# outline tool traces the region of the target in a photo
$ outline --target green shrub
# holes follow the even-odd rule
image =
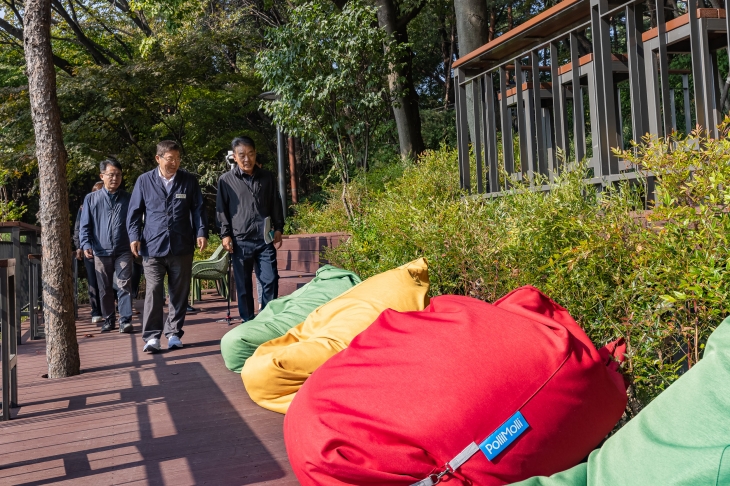
[[[215,232],[210,232],[206,248],[202,252],[196,247],[194,253],[194,261],[205,260],[211,257],[215,251],[221,244],[221,239],[219,235]]]
[[[467,196],[459,188],[456,151],[446,148],[425,153],[418,163],[405,168],[402,176],[386,185],[384,190],[367,190],[366,184],[353,183],[355,218],[349,222],[336,189],[325,206],[299,205],[293,227],[302,232],[347,231],[353,238],[327,254],[330,261],[368,277],[423,255],[429,260],[433,295],[455,293],[493,301],[518,286],[535,285],[568,309],[598,347],[620,336],[628,341],[628,359],[623,369],[633,385],[631,389],[635,413],[699,359],[707,337],[730,311],[729,242],[730,218],[726,209],[730,201],[730,142],[725,138],[718,140],[701,140],[701,146],[689,139],[670,140],[669,144],[648,140],[646,145],[620,154],[622,158],[639,164],[656,175],[657,207],[650,213],[642,211],[643,184],[622,183],[602,193],[582,182],[586,171],[583,165],[558,176],[556,188],[549,192],[518,191],[506,197],[489,199]]]

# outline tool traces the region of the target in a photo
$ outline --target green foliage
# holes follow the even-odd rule
[[[257,58],[256,65],[266,89],[274,91],[278,97],[275,101],[263,102],[262,107],[284,131],[316,146],[320,157],[330,160],[333,165],[333,174],[339,176],[343,184],[347,184],[352,167],[357,164],[366,168],[373,134],[388,116],[389,92],[384,82],[389,69],[387,65],[395,59],[397,48],[387,40],[386,33],[377,27],[375,8],[367,6],[358,0],[350,0],[341,12],[330,0],[317,0],[294,7],[289,13],[289,23],[269,30],[267,39],[270,49],[261,52]]]
[[[221,244],[221,239],[219,235],[215,233],[211,233],[209,237],[207,247],[201,252],[196,246],[194,253],[194,261],[205,260],[211,257],[216,250]]]
[[[427,153],[417,164],[406,167],[401,177],[387,184],[383,191],[367,190],[366,185],[353,185],[355,217],[349,222],[335,194],[329,204],[316,208],[309,206],[296,208],[299,231],[348,231],[352,240],[329,252],[328,259],[367,277],[424,255],[429,261],[433,295],[456,293],[492,301],[519,286],[535,285],[567,308],[598,346],[622,336],[629,344],[625,371],[633,383],[632,393],[644,405],[699,359],[707,337],[730,311],[730,246],[727,239],[730,232],[730,140],[693,140],[680,138],[666,143],[647,140],[647,144],[621,156],[656,175],[658,205],[652,212],[641,212],[643,187],[626,183],[601,193],[584,183],[585,165],[559,176],[557,187],[547,193],[522,190],[494,200],[467,196],[459,189],[456,151],[445,148]]]
[[[26,206],[17,204],[13,201],[0,201],[0,222],[13,221],[21,221],[22,217],[27,210]]]
[[[98,179],[98,162],[105,157],[114,156],[123,163],[126,189],[131,189],[138,175],[154,167],[155,145],[162,139],[174,139],[183,147],[183,167],[199,176],[204,191],[211,201],[216,179],[227,167],[222,158],[232,138],[239,135],[248,135],[255,139],[264,159],[272,151],[273,127],[258,115],[259,94],[263,87],[253,71],[253,57],[263,39],[263,28],[252,25],[250,12],[229,4],[231,11],[220,9],[207,12],[197,0],[180,0],[172,3],[150,0],[137,4],[133,13],[123,14],[116,3],[117,10],[104,3],[84,3],[85,13],[83,25],[86,35],[103,48],[108,58],[118,58],[118,63],[89,62],[88,53],[76,43],[65,40],[73,37],[66,22],[59,20],[53,28],[55,54],[73,62],[73,77],[59,69],[57,81],[65,144],[69,157],[67,169],[72,215],[94,181]],[[4,49],[0,51],[0,143],[0,167],[12,174],[3,184],[8,199],[28,208],[24,218],[34,224],[38,198],[34,135],[30,113],[22,50]],[[144,19],[140,9],[146,9],[151,34],[144,33],[131,18]]]

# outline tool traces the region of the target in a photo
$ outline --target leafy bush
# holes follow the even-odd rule
[[[582,182],[587,169],[582,165],[558,176],[556,188],[547,193],[525,190],[492,200],[467,196],[459,188],[456,151],[446,148],[426,153],[419,162],[404,169],[403,176],[387,184],[383,190],[370,190],[363,184],[353,184],[355,218],[348,222],[337,193],[325,206],[300,205],[293,226],[301,232],[348,231],[353,238],[327,254],[330,261],[368,277],[420,256],[429,259],[433,295],[453,293],[493,301],[516,287],[528,284],[536,286],[567,308],[598,346],[620,336],[628,340],[628,359],[623,369],[630,380],[634,414],[699,359],[707,337],[730,311],[730,278],[726,269],[730,265],[728,204],[730,200],[730,140],[697,140],[700,135],[694,133],[692,139],[675,139],[668,143],[646,140],[646,144],[619,155],[656,175],[657,208],[650,212],[643,211],[643,185],[624,183],[602,192]]]
[[[206,248],[202,252],[196,247],[194,253],[194,261],[205,260],[211,257],[216,250],[221,244],[221,239],[219,235],[214,232],[210,232]]]

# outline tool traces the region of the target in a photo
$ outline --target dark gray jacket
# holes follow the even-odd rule
[[[283,232],[284,223],[283,212],[274,174],[264,169],[256,167],[252,176],[247,176],[237,165],[231,170],[219,177],[216,206],[217,219],[220,224],[222,238],[229,236],[237,239],[258,240],[264,240],[264,222],[266,217],[270,217],[272,230]]]
[[[130,199],[130,194],[120,188],[113,196],[104,188],[87,195],[84,201],[79,233],[81,248],[85,250],[91,248],[96,256],[108,256],[130,251],[130,240],[127,232],[126,223],[127,215]]]

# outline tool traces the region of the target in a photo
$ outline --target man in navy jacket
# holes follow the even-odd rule
[[[80,244],[86,258],[93,259],[100,300],[102,316],[104,321],[100,332],[107,332],[114,329],[116,323],[114,277],[116,273],[120,319],[120,333],[128,333],[132,331],[132,309],[131,282],[133,259],[129,246],[130,242],[125,224],[130,200],[130,196],[122,187],[122,166],[117,160],[109,159],[100,162],[100,176],[104,185],[102,189],[88,194],[84,201],[79,231]]]
[[[207,244],[207,231],[202,192],[195,176],[179,168],[181,160],[180,148],[175,141],[162,141],[157,146],[156,160],[159,166],[137,178],[130,202],[127,225],[132,253],[136,256],[142,255],[144,272],[146,280],[146,292],[143,319],[144,352],[156,352],[160,350],[160,341],[163,331],[168,340],[168,349],[181,348],[188,294],[190,289],[193,255],[197,237],[197,245],[202,251]],[[168,317],[163,326],[164,276],[167,275],[169,296]]]

